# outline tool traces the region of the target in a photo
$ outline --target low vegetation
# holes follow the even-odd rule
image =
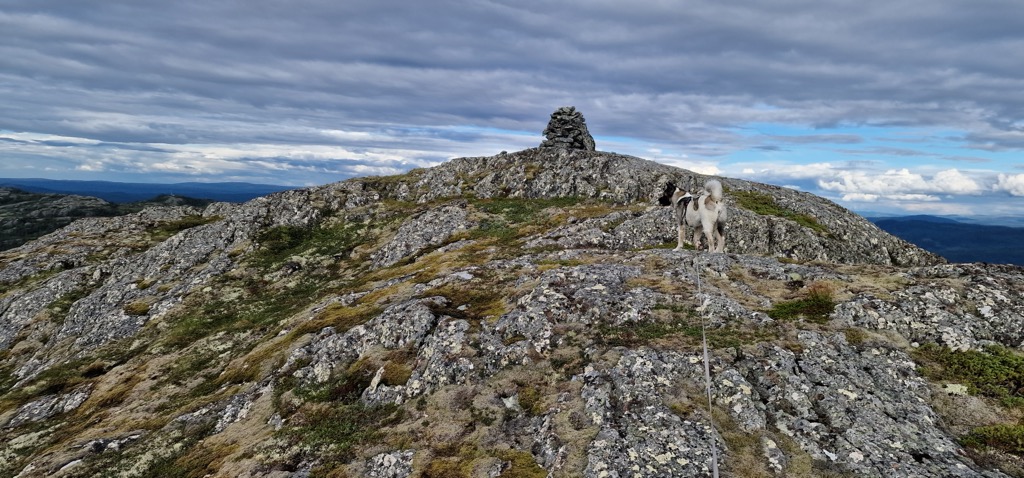
[[[156,242],[162,241],[182,231],[221,220],[222,218],[218,216],[204,216],[195,214],[193,215],[187,215],[175,220],[158,223],[148,231],[151,241]]]
[[[1024,356],[1004,347],[998,346],[991,346],[982,351],[973,350],[957,351],[934,344],[925,344],[915,350],[914,355],[920,364],[921,373],[932,380],[965,384],[969,393],[995,399],[1009,407],[1024,408]]]
[[[732,190],[728,192],[738,206],[760,215],[767,215],[785,218],[793,221],[802,226],[813,230],[821,234],[826,235],[830,234],[828,228],[821,224],[812,216],[794,211],[781,206],[768,194],[755,191],[737,190]]]
[[[833,289],[828,283],[818,282],[807,286],[804,297],[796,299],[778,302],[767,312],[770,317],[776,320],[789,320],[802,319],[814,323],[826,323],[836,304]]]

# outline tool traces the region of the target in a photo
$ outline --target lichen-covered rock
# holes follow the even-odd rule
[[[724,449],[721,439],[706,419],[697,421],[679,416],[666,405],[662,397],[673,385],[681,380],[687,369],[697,367],[683,357],[674,355],[661,356],[649,350],[627,351],[613,368],[601,371],[589,368],[583,378],[585,386],[582,393],[590,419],[600,427],[600,431],[588,448],[588,461],[584,477],[673,476],[711,476],[713,447],[720,451]]]
[[[915,343],[935,343],[945,345],[955,350],[981,349],[994,343],[1017,348],[1024,346],[1024,294],[1014,282],[1019,279],[1020,268],[1004,266],[982,266],[978,264],[948,264],[910,271],[909,277],[917,279],[917,283],[895,293],[892,299],[882,299],[865,293],[839,305],[833,316],[842,322],[870,329],[893,330]]]
[[[366,478],[406,478],[411,475],[413,462],[414,450],[400,450],[389,453],[383,453],[375,456],[368,460],[365,473]]]
[[[471,225],[467,218],[467,213],[464,204],[457,204],[434,209],[413,218],[404,223],[392,239],[371,256],[373,267],[377,268],[390,266],[413,254],[423,250],[429,246],[441,245],[457,232],[467,230]]]
[[[39,398],[18,408],[14,413],[2,426],[6,428],[14,428],[25,424],[44,420],[58,414],[70,412],[82,405],[89,397],[91,393],[91,386],[86,385],[77,388],[67,393],[48,395]]]
[[[842,335],[824,335],[808,331],[799,333],[801,351],[795,352],[775,346],[762,346],[757,354],[742,359],[733,365],[743,374],[752,386],[767,419],[780,432],[795,439],[811,456],[862,476],[937,477],[962,476],[1004,476],[1000,473],[979,471],[975,465],[965,459],[959,444],[942,430],[939,418],[928,405],[929,386],[916,372],[916,364],[904,353],[897,350],[874,347],[858,350],[848,345]],[[740,401],[737,414],[758,412],[745,409]]]
[[[342,333],[337,332],[333,327],[328,327],[320,331],[310,343],[292,353],[284,367],[286,370],[297,363],[307,363],[293,372],[294,376],[306,381],[317,383],[326,382],[338,366],[353,362],[369,349],[376,347],[395,349],[410,346],[418,348],[435,327],[439,319],[429,306],[444,303],[445,298],[435,297],[402,303],[391,307],[365,324],[358,325]]]

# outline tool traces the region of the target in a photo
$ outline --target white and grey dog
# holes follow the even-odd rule
[[[681,250],[684,246],[687,226],[694,229],[692,243],[696,249],[700,249],[700,238],[702,234],[708,239],[708,252],[724,252],[725,242],[725,226],[727,219],[727,208],[723,198],[723,189],[721,183],[717,180],[710,180],[705,183],[703,190],[698,197],[689,191],[675,187],[671,199],[678,225],[678,240],[676,250]]]

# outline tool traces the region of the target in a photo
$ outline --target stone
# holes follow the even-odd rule
[[[586,122],[581,112],[577,111],[574,106],[564,106],[553,112],[548,124],[543,133],[546,139],[541,143],[540,148],[551,148],[574,149],[588,151],[596,151],[594,140],[587,128]]]

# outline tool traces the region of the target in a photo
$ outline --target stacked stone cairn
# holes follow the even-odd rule
[[[585,120],[581,112],[577,111],[574,106],[566,106],[560,108],[553,113],[547,126],[543,133],[546,138],[539,147],[545,148],[554,147],[568,149],[577,149],[589,151],[596,151],[595,141],[588,131]]]

